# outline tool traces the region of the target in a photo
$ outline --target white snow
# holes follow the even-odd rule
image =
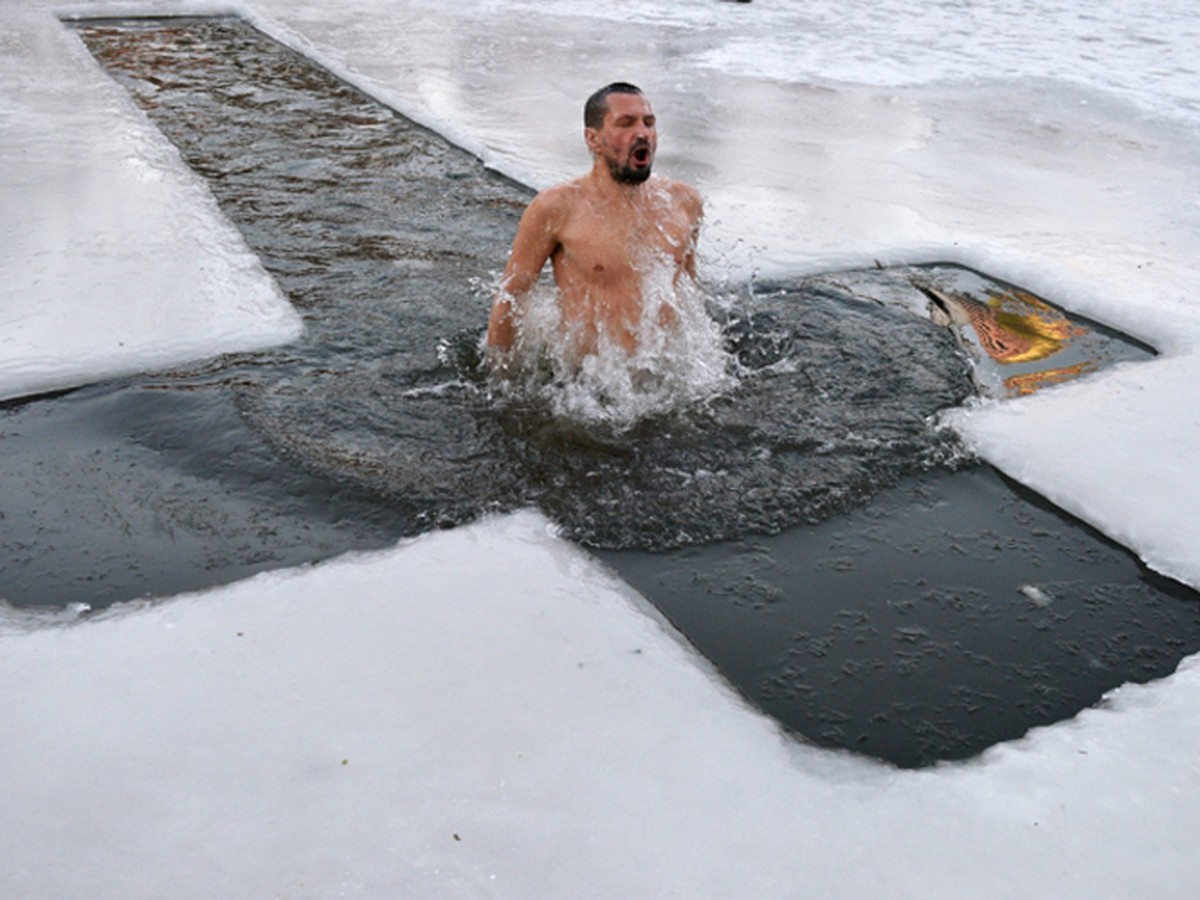
[[[1165,684],[1122,688],[1108,706],[987,753],[977,762],[915,774],[797,745],[737,700],[620,585],[577,549],[548,535],[545,520],[530,512],[418,539],[390,552],[349,557],[313,569],[272,574],[148,608],[114,611],[72,626],[11,633],[4,638],[0,677],[5,685],[4,777],[0,781],[0,857],[5,896],[30,898],[395,897],[1075,897],[1191,897],[1197,880],[1188,834],[1200,821],[1196,805],[1200,672],[1192,665]]]
[[[1200,892],[1189,836],[1200,823],[1200,673],[1194,657],[1163,682],[1118,689],[1104,706],[963,763],[914,774],[798,744],[739,701],[633,595],[527,513],[421,539],[395,549],[49,628],[10,619],[0,630],[6,721],[0,733],[0,894],[16,897],[791,896],[1192,897]],[[1200,373],[1200,204],[1192,187],[1200,158],[1200,24],[1187,2],[867,2],[475,2],[259,0],[238,7],[256,23],[520,179],[541,187],[586,166],[578,117],[586,93],[615,77],[642,83],[661,117],[661,168],[697,184],[707,197],[706,272],[711,279],[818,271],[851,264],[960,260],[1155,343],[1164,356],[1018,401],[982,403],[951,417],[985,457],[1132,548],[1157,569],[1200,587],[1200,483],[1192,457],[1200,432],[1194,385]],[[0,385],[8,396],[168,362],[233,348],[225,342],[286,340],[296,323],[201,185],[50,15],[52,4],[0,0],[0,324]],[[245,326],[220,330],[231,296],[244,307]],[[138,11],[217,9],[157,0]],[[98,1],[69,8],[93,12],[131,9]]]
[[[83,47],[47,10],[7,0],[0,4],[0,158],[0,273],[0,400],[80,385],[105,378],[197,360],[224,352],[259,349],[290,340],[301,332],[301,320],[222,214],[206,188],[181,162],[171,144],[138,112],[125,92],[110,81]]]

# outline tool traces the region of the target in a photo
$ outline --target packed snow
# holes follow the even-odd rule
[[[8,614],[0,628],[0,671],[7,687],[0,803],[0,890],[13,897],[765,896],[1193,897],[1200,885],[1187,837],[1200,823],[1200,673],[1194,657],[1162,683],[1121,688],[1101,707],[965,762],[916,773],[802,745],[745,705],[633,593],[529,512],[407,542],[395,549],[68,622]],[[1139,2],[821,3],[584,3],[258,0],[234,8],[272,34],[522,180],[541,187],[584,167],[579,108],[591,89],[620,77],[643,85],[661,118],[659,167],[697,184],[706,196],[705,277],[716,280],[828,270],[850,265],[951,260],[976,266],[1155,344],[1163,356],[1017,401],[981,403],[950,418],[987,459],[1130,547],[1156,569],[1200,587],[1200,483],[1190,458],[1200,436],[1193,386],[1200,375],[1200,202],[1189,188],[1200,161],[1200,24],[1185,2]],[[0,260],[0,396],[11,397],[290,339],[298,321],[195,177],[53,15],[230,10],[177,2],[57,4],[0,0]]]
[[[299,334],[302,322],[217,206],[200,179],[183,166],[173,147],[138,111],[124,91],[107,78],[84,48],[47,11],[7,2],[0,5],[0,157],[4,162],[0,187],[0,400],[73,387],[99,380],[206,358],[224,352],[259,349],[288,341]]]
[[[7,634],[0,666],[5,689],[5,776],[0,781],[0,857],[5,896],[30,898],[409,897],[1069,897],[1189,896],[1197,885],[1188,829],[1195,825],[1200,673],[1192,664],[1166,684],[1123,687],[1105,708],[994,750],[977,762],[915,773],[797,744],[742,704],[623,587],[575,547],[548,536],[544,518],[527,513],[419,538],[388,553],[352,556],[308,570],[280,572],[146,608],[115,610],[76,625]]]

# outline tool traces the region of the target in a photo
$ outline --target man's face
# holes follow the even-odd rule
[[[586,129],[585,137],[590,150],[605,162],[614,179],[623,184],[640,184],[649,178],[657,146],[656,120],[649,102],[642,94],[611,93],[607,98],[607,109],[602,126],[598,129]]]

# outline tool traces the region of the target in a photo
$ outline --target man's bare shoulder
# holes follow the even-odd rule
[[[671,197],[673,205],[683,210],[690,218],[697,219],[703,216],[703,197],[696,188],[689,184],[664,177],[660,177],[659,187]]]
[[[526,208],[522,216],[519,232],[529,235],[537,235],[556,240],[569,225],[579,204],[579,188],[576,182],[566,182],[538,192]]]
[[[571,211],[578,204],[582,187],[582,179],[575,179],[541,190],[534,198],[529,205],[529,209],[535,209],[543,216],[560,216]]]

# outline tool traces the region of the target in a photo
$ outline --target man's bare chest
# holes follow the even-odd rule
[[[685,255],[689,234],[685,224],[675,216],[666,213],[655,216],[576,215],[560,233],[555,264],[574,270],[578,274],[591,280],[619,279],[642,271],[649,265],[679,263]]]

